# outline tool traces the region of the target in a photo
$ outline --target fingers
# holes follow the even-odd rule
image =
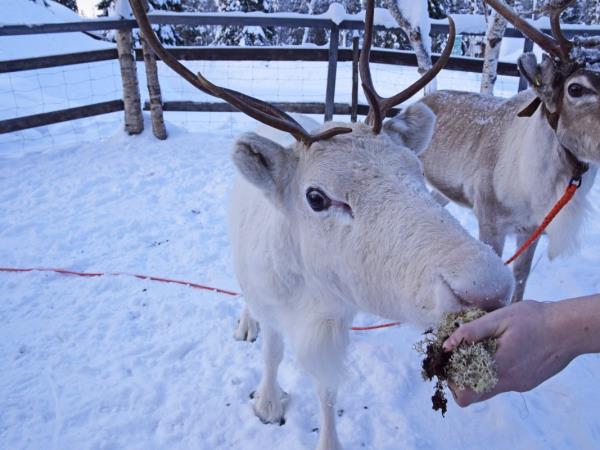
[[[498,323],[493,312],[477,320],[461,325],[443,344],[444,351],[451,351],[463,342],[469,342],[471,343],[480,341],[488,337],[498,335]]]

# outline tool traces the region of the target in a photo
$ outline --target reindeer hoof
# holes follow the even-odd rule
[[[284,413],[286,405],[289,399],[289,395],[279,389],[279,393],[275,392],[271,393],[259,394],[257,391],[251,394],[254,401],[253,409],[255,414],[263,424],[277,424],[281,427],[286,423]]]
[[[247,310],[244,310],[238,322],[238,326],[234,334],[234,339],[240,341],[254,342],[257,338],[259,330],[259,323],[251,316]]]

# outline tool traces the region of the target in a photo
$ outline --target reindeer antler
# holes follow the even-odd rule
[[[407,88],[394,96],[386,98],[380,96],[375,90],[371,76],[369,63],[371,46],[373,37],[374,7],[374,0],[368,0],[365,19],[365,26],[363,46],[361,51],[359,63],[359,70],[362,82],[362,86],[370,106],[369,113],[365,123],[372,124],[374,133],[380,133],[382,126],[382,121],[393,107],[407,100],[428,84],[441,71],[448,61],[450,57],[454,43],[456,31],[454,23],[451,17],[448,17],[449,23],[449,38],[445,49],[434,66],[418,80]]]
[[[572,42],[565,38],[560,27],[560,17],[566,8],[576,0],[550,0],[549,4],[550,12],[550,16],[551,30],[554,37],[558,42],[564,55],[568,58],[568,57],[573,46]]]
[[[554,38],[547,35],[519,16],[513,9],[506,5],[504,1],[500,0],[486,0],[487,3],[522,33],[551,55],[557,57],[563,62],[568,62],[570,52],[572,47],[572,43],[564,37],[560,27],[560,15],[575,0],[550,0],[547,8],[550,12],[550,16],[551,28]]]
[[[339,134],[351,133],[352,129],[343,127],[335,127],[315,135],[308,132],[296,121],[290,116],[278,108],[266,102],[230,89],[220,87],[212,83],[200,74],[194,74],[169,53],[161,44],[153,31],[141,0],[129,0],[136,20],[144,38],[158,57],[173,70],[201,91],[221,99],[227,102],[240,111],[261,122],[272,127],[291,134],[297,140],[302,142],[308,146],[316,141],[330,138]]]

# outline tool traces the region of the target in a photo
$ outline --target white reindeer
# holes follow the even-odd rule
[[[351,323],[359,310],[390,319],[425,325],[436,321],[442,314],[472,304],[488,309],[500,306],[509,300],[513,287],[513,277],[490,248],[469,236],[454,218],[432,199],[426,188],[418,155],[430,141],[435,119],[428,106],[416,105],[383,125],[381,119],[390,108],[408,98],[436,75],[449,57],[454,33],[440,61],[414,85],[390,99],[381,99],[373,89],[368,68],[374,1],[369,0],[365,46],[361,59],[361,71],[371,103],[372,127],[365,124],[326,124],[317,135],[307,133],[288,115],[261,101],[214,85],[188,71],[164,50],[152,32],[139,0],[130,0],[141,31],[159,57],[195,85],[234,104],[239,109],[276,128],[292,133],[298,141],[287,147],[253,133],[243,134],[236,142],[232,158],[241,175],[233,192],[229,217],[235,268],[250,314],[260,322],[263,338],[264,374],[254,394],[254,413],[265,423],[283,422],[286,395],[277,382],[278,367],[283,358],[284,338],[293,349],[301,366],[314,377],[321,407],[319,450],[341,449],[335,426],[335,406],[337,387],[344,376],[344,362]]]
[[[576,248],[577,232],[590,206],[586,196],[594,181],[597,169],[593,167],[583,175],[588,165],[600,162],[600,72],[589,69],[595,61],[585,60],[585,50],[576,48],[560,33],[559,16],[572,0],[562,1],[552,9],[551,21],[554,38],[546,35],[523,20],[501,1],[489,0],[489,4],[517,28],[548,52],[539,65],[534,54],[523,54],[519,60],[520,72],[531,82],[532,88],[509,99],[496,98],[472,93],[449,91],[439,91],[424,98],[421,102],[433,110],[438,119],[431,144],[420,156],[427,180],[448,199],[473,209],[479,223],[479,237],[501,255],[507,234],[516,234],[518,247],[526,240],[561,196],[571,179],[582,177],[582,185],[573,199],[547,228],[550,258]],[[512,301],[522,300],[535,249],[535,243],[516,261],[513,269],[517,283]],[[572,57],[576,51],[584,57],[576,60]]]
[[[257,339],[259,331],[259,324],[251,315],[247,307],[245,307],[241,314],[236,328],[233,335],[235,340],[253,342]],[[265,124],[260,124],[255,128],[255,133],[284,147],[291,146],[295,140],[289,133],[274,128]],[[318,132],[321,124],[309,117],[301,114],[293,113],[291,115],[303,128],[309,132]]]

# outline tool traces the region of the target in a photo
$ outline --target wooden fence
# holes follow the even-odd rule
[[[345,20],[338,24],[327,18],[314,17],[298,18],[282,17],[276,14],[265,16],[208,13],[204,14],[166,14],[152,13],[147,16],[153,24],[174,24],[195,26],[208,25],[229,25],[281,27],[307,27],[324,29],[330,32],[329,48],[280,47],[178,47],[169,49],[178,59],[191,61],[206,60],[233,61],[322,61],[328,63],[326,95],[323,103],[276,103],[282,110],[292,112],[324,114],[325,120],[331,120],[333,114],[350,114],[355,121],[356,115],[365,113],[367,106],[357,104],[357,78],[358,38],[353,39],[353,48],[339,48],[339,30],[364,30],[364,22],[357,20]],[[109,101],[0,121],[0,134],[123,110],[123,100],[117,99]],[[9,36],[107,30],[131,30],[137,27],[135,20],[118,20],[100,19],[61,23],[0,26],[0,36]],[[118,59],[117,49],[105,49],[42,57],[0,61],[0,74],[7,73]],[[353,61],[353,87],[352,104],[341,104],[334,101],[337,65],[341,61]],[[375,63],[417,67],[417,60],[413,52],[374,49],[371,53],[371,61]],[[163,106],[166,111],[234,111],[228,104],[213,102],[164,101]],[[453,56],[445,68],[450,70],[481,73],[484,62],[480,59]],[[516,64],[500,62],[498,66],[498,75],[519,76]],[[432,34],[448,34],[448,25],[433,24]],[[523,37],[519,31],[507,27],[505,37]],[[584,31],[590,35],[600,35],[600,27]],[[141,49],[136,49],[136,61],[143,61]],[[565,34],[570,37],[575,31],[566,29]],[[434,63],[438,56],[433,55]]]

